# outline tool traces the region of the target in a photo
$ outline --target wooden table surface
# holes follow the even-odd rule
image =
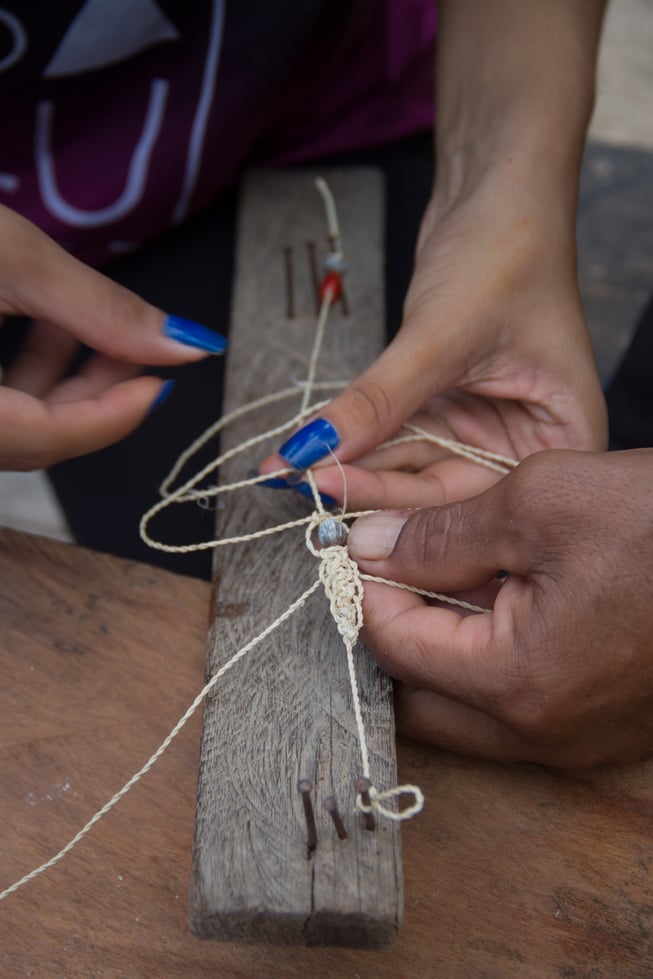
[[[644,977],[653,975],[653,763],[571,775],[524,766],[508,767],[462,759],[413,743],[399,744],[400,778],[421,784],[427,796],[426,811],[403,829],[406,894],[405,923],[396,944],[384,952],[202,943],[186,930],[187,900],[198,760],[199,722],[196,718],[147,777],[63,862],[0,904],[0,977],[75,977],[291,979],[295,977],[531,977]],[[153,751],[202,685],[210,589],[200,582],[15,532],[0,531],[0,889],[57,851]]]

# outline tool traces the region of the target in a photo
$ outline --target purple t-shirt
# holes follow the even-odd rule
[[[4,121],[0,157],[0,202],[22,213],[84,260],[100,265],[205,206],[219,190],[235,180],[244,167],[289,164],[340,151],[375,145],[426,129],[433,121],[433,46],[436,15],[433,0],[125,0],[59,0],[55,3],[18,0],[0,5],[0,117]]]

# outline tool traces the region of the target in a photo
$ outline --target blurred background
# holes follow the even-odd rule
[[[584,165],[578,217],[579,269],[582,293],[602,379],[607,381],[628,344],[637,317],[653,288],[653,0],[611,0],[608,10],[599,65],[598,96]],[[43,472],[29,473],[0,473],[0,525],[61,539],[71,539]]]

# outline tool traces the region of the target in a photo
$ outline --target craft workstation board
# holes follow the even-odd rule
[[[356,779],[363,773],[344,648],[321,587],[296,614],[227,674],[207,699],[204,718],[190,916],[192,930],[203,937],[312,944],[380,945],[393,939],[402,915],[403,887],[398,824],[378,818],[372,832],[354,811]],[[330,245],[323,204],[310,173],[254,175],[245,185],[239,218],[236,277],[227,371],[225,413],[306,378],[320,301],[317,291]],[[382,348],[384,340],[383,187],[379,172],[352,169],[328,172],[328,180],[339,209],[343,251],[349,262],[344,294],[331,311],[317,368],[318,382],[355,378]],[[306,549],[303,526],[281,534],[223,548],[215,552],[215,598],[207,674],[212,675],[231,655],[280,615],[318,577],[317,561]],[[356,665],[374,784],[381,790],[397,784],[391,686],[360,643],[356,650]],[[218,537],[246,535],[309,513],[313,505],[296,494],[257,487],[227,497],[218,512]],[[300,408],[302,387],[294,397],[238,419],[223,433],[222,452],[291,418]],[[281,440],[277,438],[227,462],[219,475],[222,483],[243,479]],[[316,849],[308,852],[306,820],[298,781],[309,780],[318,839]],[[335,796],[348,836],[341,840],[322,802]],[[319,390],[310,402],[325,398]]]
[[[423,813],[402,828],[406,898],[404,922],[393,945],[379,950],[198,941],[188,930],[187,901],[200,728],[196,715],[145,779],[58,865],[0,903],[0,976],[4,978],[64,976],[68,979],[153,979],[159,977],[258,979],[445,977],[455,979],[483,976],[505,979],[631,979],[653,974],[653,761],[575,773],[551,771],[530,765],[504,765],[457,757],[432,747],[398,740],[399,779],[421,785],[428,800]],[[209,584],[61,543],[0,529],[0,887],[5,887],[58,851],[153,751],[201,688],[205,662]],[[243,712],[259,690],[244,695],[246,674],[235,668],[236,703],[215,697],[228,713]],[[302,846],[303,821],[294,785],[284,786],[292,823]],[[278,518],[279,494],[259,490],[263,520]],[[230,624],[240,610],[218,592],[217,611]],[[297,360],[300,379],[306,366],[297,349],[284,354]],[[320,821],[320,840],[329,833]],[[266,652],[253,652],[252,664]]]

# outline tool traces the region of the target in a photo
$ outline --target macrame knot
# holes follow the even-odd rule
[[[339,632],[348,648],[353,648],[358,638],[363,622],[362,602],[363,598],[363,585],[358,567],[348,553],[345,545],[331,545],[318,549],[313,542],[313,534],[322,522],[332,518],[327,514],[321,514],[316,512],[307,526],[306,541],[309,551],[320,560],[319,576],[330,604],[330,610]]]

